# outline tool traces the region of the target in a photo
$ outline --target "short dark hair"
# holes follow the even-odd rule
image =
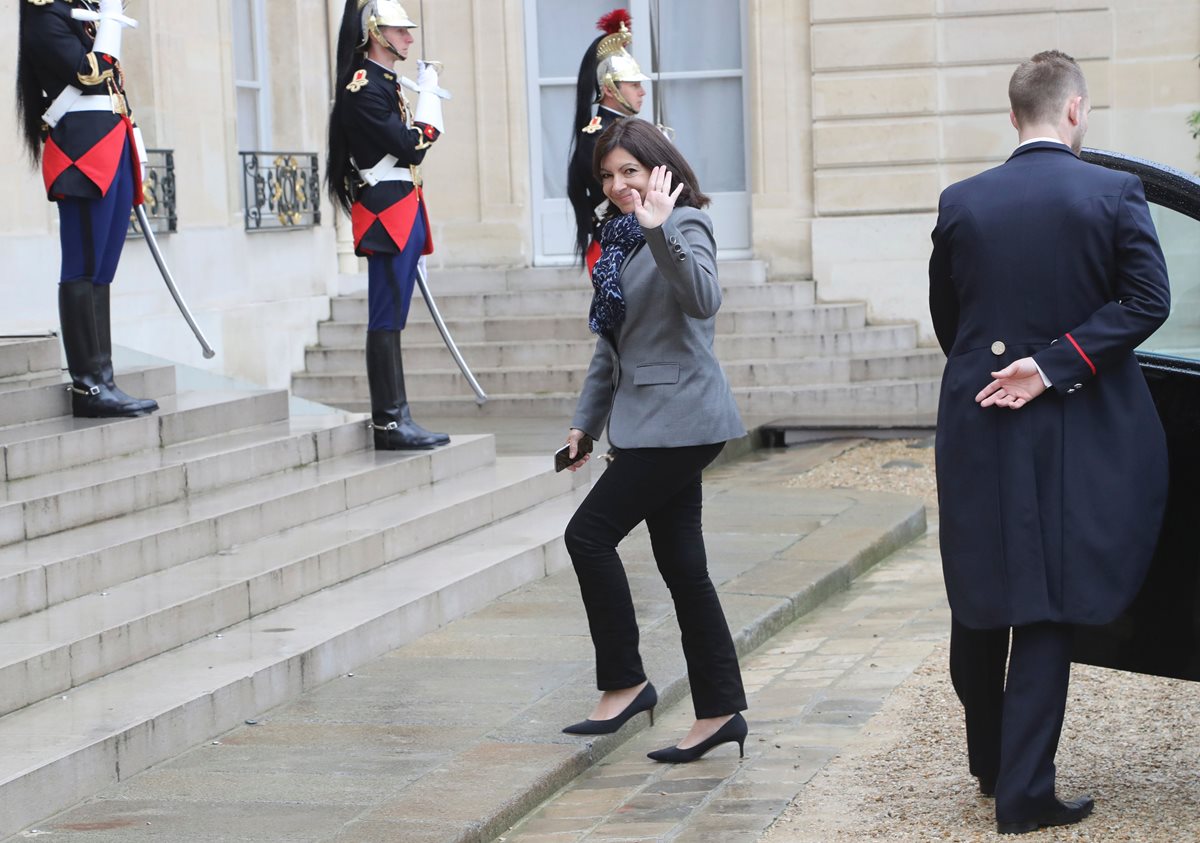
[[[1087,84],[1079,65],[1073,57],[1057,50],[1042,51],[1020,64],[1011,77],[1008,90],[1011,107],[1019,124],[1044,123],[1057,123],[1060,110],[1067,99],[1076,96],[1088,96]]]
[[[612,151],[618,148],[626,149],[640,164],[648,169],[664,164],[672,174],[675,184],[683,183],[684,187],[676,202],[677,206],[704,208],[710,204],[710,198],[702,193],[693,170],[676,146],[667,139],[658,128],[644,120],[632,117],[626,117],[615,122],[602,133],[597,140],[593,158],[593,174],[597,181],[603,183],[600,173],[602,160]]]

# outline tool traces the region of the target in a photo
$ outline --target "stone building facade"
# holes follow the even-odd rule
[[[1200,7],[1192,0],[723,0],[626,0],[634,13],[635,56],[652,71],[652,43],[663,60],[664,113],[687,130],[679,140],[704,182],[727,184],[731,254],[760,258],[775,278],[815,277],[822,299],[866,299],[873,320],[926,319],[924,266],[938,193],[946,184],[1004,160],[1014,142],[1005,97],[1006,81],[1017,61],[1041,49],[1060,48],[1079,58],[1089,79],[1094,110],[1088,142],[1192,170],[1200,166],[1185,116],[1200,106]],[[287,385],[344,275],[358,271],[346,228],[322,195],[320,225],[247,231],[242,149],[315,153],[323,162],[333,46],[342,3],[337,0],[130,0],[128,7],[142,27],[127,35],[125,60],[131,98],[150,147],[174,150],[178,230],[159,237],[181,287],[219,354],[204,362],[164,291],[145,247],[130,240],[114,292],[117,343],[272,386]],[[424,0],[424,50],[446,64],[448,130],[428,157],[424,174],[437,247],[432,267],[523,266],[564,261],[553,253],[554,186],[542,170],[561,157],[570,134],[552,121],[570,81],[548,58],[549,47],[577,58],[592,37],[593,8],[618,6],[617,0],[564,4],[557,0]],[[0,334],[55,329],[57,219],[21,149],[14,122],[0,140],[0,175],[10,198],[0,206],[1,293],[6,303]],[[16,43],[18,0],[0,0],[0,40]],[[13,114],[12,85],[0,87],[0,109]]]

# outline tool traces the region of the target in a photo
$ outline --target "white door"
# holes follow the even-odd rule
[[[702,190],[714,201],[708,210],[713,218],[721,258],[749,257],[751,241],[745,93],[745,0],[525,0],[535,264],[560,265],[573,261],[574,221],[566,193],[567,156],[573,133],[574,96],[579,65],[586,48],[599,33],[594,22],[613,8],[628,8],[633,19],[633,53],[644,71],[656,81],[646,84],[647,96],[640,117],[672,127],[675,142],[695,170]]]

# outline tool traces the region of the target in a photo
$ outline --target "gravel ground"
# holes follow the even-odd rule
[[[850,440],[844,452],[806,472],[790,479],[786,485],[790,487],[825,488],[849,488],[894,492],[924,498],[928,506],[936,508],[933,438],[916,440]]]
[[[761,843],[836,843],[840,841],[1008,841],[994,832],[994,802],[979,796],[975,780],[968,774],[960,706],[951,687],[944,644],[891,696],[864,729],[860,745],[829,762],[763,837]],[[1098,803],[1094,815],[1080,824],[1060,829],[1046,829],[1024,838],[1040,841],[1171,841],[1200,841],[1200,684],[1074,665],[1062,739],[1056,761],[1060,796],[1092,795]],[[842,486],[901,492],[935,498],[931,450],[917,442],[858,442],[838,457],[789,481],[791,485]],[[897,460],[919,465],[896,465]]]

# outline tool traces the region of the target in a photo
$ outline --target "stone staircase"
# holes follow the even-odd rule
[[[938,348],[918,347],[915,324],[868,325],[865,302],[818,303],[814,281],[768,281],[761,261],[729,261],[720,265],[725,300],[717,321],[716,349],[744,415],[753,421],[785,417],[810,420],[903,418],[910,420],[933,420],[943,358]],[[480,408],[440,338],[422,302],[414,301],[404,339],[404,356],[409,394],[421,417],[516,416],[570,418],[595,345],[585,323],[592,290],[575,269],[548,269],[438,271],[431,279],[440,310],[461,351],[492,400]],[[297,395],[358,412],[370,408],[364,358],[367,306],[363,278],[349,277],[332,304],[332,318],[319,326],[319,345],[306,350],[306,371],[293,376],[293,390]]]
[[[152,364],[120,371],[119,380],[130,393],[157,398],[161,412],[133,420],[72,419],[55,337],[0,340],[0,676],[0,838],[13,833],[111,785],[485,604],[502,593],[568,565],[561,531],[589,482],[587,472],[554,474],[548,457],[497,457],[493,435],[455,435],[450,445],[432,452],[375,453],[362,417],[335,410],[294,416],[285,390],[178,390],[175,367]]]

